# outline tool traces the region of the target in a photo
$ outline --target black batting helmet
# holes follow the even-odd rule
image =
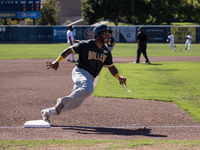
[[[114,32],[110,29],[109,28],[107,25],[103,24],[96,26],[93,30],[95,36],[99,36],[103,35],[104,30],[105,31],[109,31],[109,33],[110,33]]]

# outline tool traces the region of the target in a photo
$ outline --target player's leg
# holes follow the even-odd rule
[[[71,61],[70,57],[71,58],[72,57],[72,53],[68,55],[67,60],[67,61]],[[71,46],[71,44],[68,45]]]
[[[188,51],[190,51],[190,48],[191,44],[192,43],[188,42]]]
[[[94,80],[88,72],[83,69],[81,69],[77,67],[76,66],[73,70],[72,74],[72,78],[74,82],[74,88],[72,93],[68,96],[58,99],[56,106],[52,107],[53,108],[48,108],[41,111],[43,118],[44,121],[50,122],[49,118],[50,118],[51,115],[58,115],[60,114],[62,110],[70,110],[78,108],[86,98],[93,94],[94,88],[93,82]]]
[[[148,60],[146,49],[146,45],[144,45],[143,50],[142,52],[144,57],[145,57],[146,61],[143,63],[150,63],[149,58]]]
[[[172,43],[171,41],[170,46],[173,47],[174,51],[176,51],[176,50],[175,46],[173,42]]]
[[[69,58],[71,58],[73,53],[72,53],[68,55],[67,60],[67,61],[71,61],[71,59]]]
[[[138,48],[137,51],[137,57],[136,62],[133,63],[140,63],[141,50],[141,48]]]
[[[75,62],[74,54],[72,53],[71,52],[72,62]]]
[[[187,46],[188,42],[186,40],[185,46],[185,50],[187,50]]]

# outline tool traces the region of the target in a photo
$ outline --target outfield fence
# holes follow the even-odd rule
[[[68,27],[69,26],[0,26],[0,43],[12,42],[15,43],[19,42],[36,43],[62,43],[67,42],[66,31],[67,33]],[[190,31],[191,33],[193,38],[192,42],[195,43],[200,43],[200,26],[176,26],[160,25],[162,26],[154,25],[143,25],[143,29],[146,34],[147,34],[149,43],[166,43],[166,40],[169,32],[174,35],[176,44],[177,43],[184,43],[185,41],[185,36],[189,34]],[[136,43],[137,39],[137,35],[139,26],[110,26],[110,27],[113,31],[113,38],[114,36],[116,42],[119,43]],[[75,37],[75,39],[84,40],[93,38],[93,32],[94,26],[85,25],[81,26],[82,25],[76,25],[78,26],[74,26],[74,28],[73,32]]]

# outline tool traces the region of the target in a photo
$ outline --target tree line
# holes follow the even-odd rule
[[[101,20],[109,20],[110,22],[114,22],[115,26],[119,24],[119,22],[123,22],[131,24],[159,24],[162,22],[166,22],[169,26],[174,18],[182,22],[186,21],[200,24],[200,16],[199,18],[200,10],[200,0],[81,0],[82,6],[81,8],[83,20],[89,24],[92,24]],[[36,25],[59,25],[59,14],[61,7],[57,1],[53,0],[46,0],[41,2],[41,18],[35,18]],[[22,19],[18,18],[7,18],[7,25],[17,25]],[[32,19],[25,19],[25,24],[32,24]],[[4,25],[4,19],[0,19],[0,25]]]
[[[170,25],[173,19],[177,19],[183,22],[183,21],[187,21],[196,23],[200,23],[200,16],[199,18],[200,10],[200,0],[82,0],[82,12],[83,20],[89,22],[89,24],[92,24],[100,20],[105,19],[103,20],[108,20],[115,23],[115,25],[119,25],[117,24],[122,21],[127,23],[140,24],[158,24],[161,22],[167,22],[168,25]]]

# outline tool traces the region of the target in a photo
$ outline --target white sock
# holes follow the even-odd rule
[[[53,115],[57,115],[57,113],[55,107],[51,107],[53,108],[49,108],[49,111],[48,109],[50,116]]]

